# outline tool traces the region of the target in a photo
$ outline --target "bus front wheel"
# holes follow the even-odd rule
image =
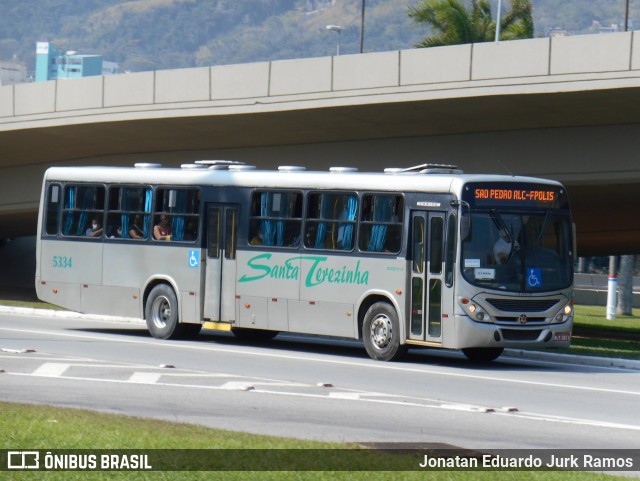
[[[364,317],[362,331],[365,348],[370,357],[376,360],[387,361],[392,361],[400,358],[406,353],[406,347],[400,344],[399,323],[397,314],[394,308],[389,304],[385,302],[377,302],[368,309]]]
[[[175,293],[171,287],[165,284],[159,284],[152,289],[148,297],[145,309],[145,317],[148,329],[152,336],[159,339],[171,339],[179,337],[181,333],[180,325],[178,319],[178,302]]]

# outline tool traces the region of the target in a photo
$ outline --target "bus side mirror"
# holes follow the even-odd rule
[[[468,203],[463,201],[454,201],[450,204],[454,207],[460,207],[460,242],[464,242],[469,235],[471,230],[471,226],[470,207]]]
[[[460,233],[461,241],[465,241],[470,234],[471,226],[471,219],[468,211],[466,212],[463,211],[460,220]]]

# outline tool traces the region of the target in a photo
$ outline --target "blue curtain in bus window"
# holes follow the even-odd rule
[[[80,215],[77,228],[76,235],[82,236],[90,220],[87,210],[95,206],[95,199],[96,187],[90,187],[88,188],[79,188],[79,190],[82,194],[82,200],[80,200],[80,192],[79,195],[80,207],[84,210]]]
[[[338,248],[348,250],[352,248],[354,224],[350,223],[344,223],[339,226],[337,244],[338,242]],[[357,213],[357,197],[352,195],[348,197],[348,199],[344,219],[350,221],[354,221]]]
[[[185,224],[185,216],[175,216],[173,220],[172,227],[172,239],[179,241],[184,240]],[[176,198],[176,207],[175,211],[179,213],[185,213],[186,209],[186,203],[187,191],[183,190],[178,190]]]
[[[373,207],[373,221],[384,222],[391,222],[392,209],[394,201],[393,197],[374,196]],[[372,229],[368,249],[369,251],[378,252],[382,251],[386,238],[388,225],[376,224],[372,226]]]
[[[319,249],[324,247],[325,238],[327,229],[327,226],[325,222],[320,222],[317,228],[316,239],[314,247]],[[323,219],[327,219],[330,215],[331,205],[330,200],[328,195],[320,194],[321,201],[320,212],[320,217]]]
[[[275,223],[268,219],[261,219],[261,225],[263,245],[271,246],[275,245],[276,231]],[[270,216],[271,212],[272,197],[271,193],[265,192],[261,194],[261,216],[264,217]]]
[[[71,187],[67,187],[66,192],[65,209],[67,210],[66,215],[65,223],[63,233],[65,235],[70,235],[72,231],[74,218],[74,213],[70,210],[75,208],[75,188]]]
[[[145,212],[150,213],[152,209],[152,193],[151,189],[146,189],[145,194]],[[149,235],[149,228],[151,216],[145,214],[144,219],[143,231],[145,240]]]
[[[283,245],[284,229],[284,221],[280,220],[274,221],[275,227],[275,234],[274,245],[281,246]],[[278,194],[281,195],[280,208],[277,212],[277,217],[284,217],[286,207],[287,194]]]
[[[292,216],[292,206],[293,194],[282,193],[281,209],[280,210],[279,216],[284,218]],[[284,237],[286,222],[285,220],[277,220],[276,223],[277,236],[276,241],[276,246],[284,246]]]
[[[121,209],[125,211],[131,211],[130,189],[124,188],[120,190],[121,200]],[[121,238],[129,238],[129,213],[121,213]]]
[[[277,232],[276,245],[279,246],[283,246],[284,244],[284,235],[285,221],[280,220],[276,222],[276,228]]]

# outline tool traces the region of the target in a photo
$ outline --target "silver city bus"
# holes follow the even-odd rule
[[[131,168],[101,167],[57,167],[48,169],[44,177],[38,227],[36,289],[40,299],[78,312],[144,318],[152,336],[163,339],[195,335],[203,328],[232,331],[237,335],[269,338],[281,331],[362,339],[371,358],[394,361],[412,346],[460,349],[471,360],[493,360],[506,348],[557,348],[569,346],[573,320],[573,230],[566,190],[558,182],[524,177],[464,174],[453,166],[427,164],[405,169],[386,169],[384,173],[361,173],[349,168],[333,168],[328,172],[312,172],[300,167],[281,167],[276,171],[261,171],[241,163],[226,161],[200,161],[177,168],[163,168],[156,164],[138,164]]]

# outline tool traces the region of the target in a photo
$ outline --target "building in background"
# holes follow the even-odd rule
[[[113,62],[105,62],[101,55],[83,55],[73,51],[62,52],[57,50],[54,45],[48,42],[38,42],[36,52],[36,71],[35,82],[59,79],[75,78],[104,75],[117,73],[117,64]]]

